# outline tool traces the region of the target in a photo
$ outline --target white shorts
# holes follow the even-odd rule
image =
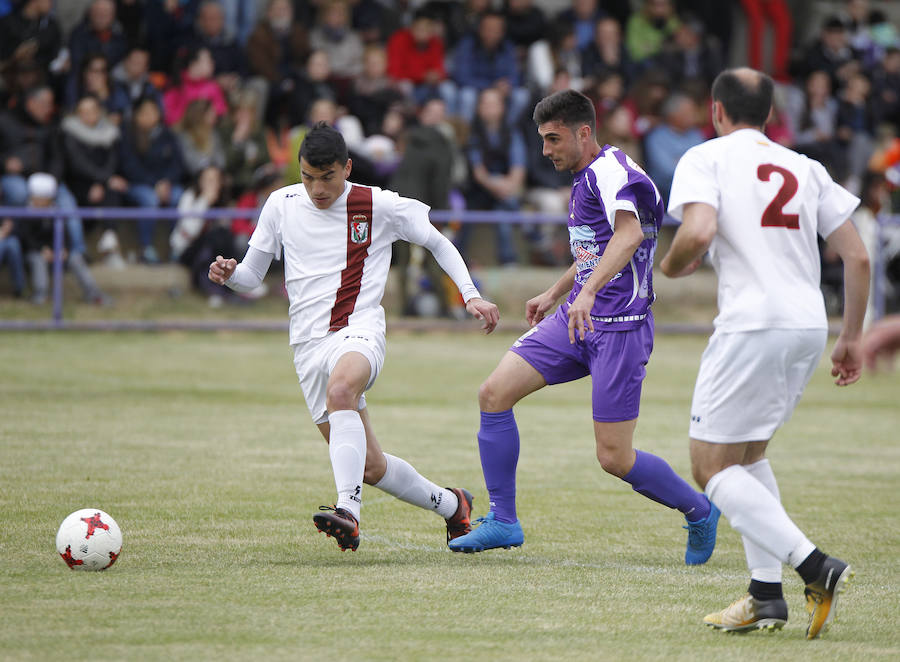
[[[383,331],[352,325],[323,337],[292,345],[296,373],[312,418],[316,424],[327,422],[326,396],[327,386],[330,375],[341,356],[349,352],[357,352],[365,356],[369,361],[371,370],[366,390],[370,389],[384,365],[385,351],[385,337]],[[364,394],[359,401],[359,410],[365,408],[366,404]]]
[[[747,332],[714,332],[702,357],[691,408],[690,438],[715,443],[733,443],[770,440],[778,428],[789,420],[820,360],[827,340],[827,331],[823,329],[767,329]]]

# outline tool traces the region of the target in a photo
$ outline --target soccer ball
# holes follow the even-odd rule
[[[107,513],[95,508],[77,510],[67,516],[60,525],[56,538],[57,550],[65,563],[73,570],[104,570],[112,565],[117,559],[121,551],[122,543],[122,535],[119,526]]]

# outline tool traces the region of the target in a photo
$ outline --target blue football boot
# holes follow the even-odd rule
[[[517,547],[522,545],[524,541],[523,531],[520,522],[507,523],[496,520],[493,512],[489,512],[485,517],[475,520],[481,524],[469,533],[449,541],[448,546],[452,551],[469,553],[485,551],[489,549]]]
[[[704,564],[711,556],[716,545],[717,525],[720,515],[720,510],[710,501],[710,512],[706,518],[697,522],[688,522],[683,528],[688,529],[688,538],[684,562],[688,565],[697,565]]]

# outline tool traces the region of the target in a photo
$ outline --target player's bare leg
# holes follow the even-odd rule
[[[717,530],[718,512],[703,494],[698,492],[672,470],[666,461],[653,454],[633,449],[633,435],[638,419],[622,421],[594,421],[597,459],[605,471],[629,483],[635,491],[657,502],[680,511],[685,515],[689,532],[685,560],[688,565],[698,565],[706,562],[712,554],[715,544]]]
[[[470,531],[470,515],[473,498],[469,492],[462,488],[441,488],[417,472],[409,463],[402,459],[383,452],[374,432],[368,408],[357,410],[365,432],[366,448],[363,483],[374,486],[403,501],[438,514],[446,520],[447,535],[448,540],[464,535]],[[330,425],[328,421],[317,425],[326,442],[330,440]],[[355,400],[358,406],[359,398]]]
[[[731,444],[717,444],[691,439],[692,466],[695,478],[737,531],[756,547],[746,548],[752,574],[757,564],[790,563],[804,580],[809,618],[807,637],[813,639],[826,629],[834,618],[838,596],[853,574],[849,565],[836,558],[827,556],[812,544],[789,517],[780,502],[774,476],[764,457],[766,441]],[[787,619],[787,607],[781,594],[781,581],[759,581],[751,576],[749,595],[721,612],[708,615],[703,621],[720,629],[749,629],[759,627],[781,627]],[[750,559],[754,549],[769,554]],[[742,609],[734,607],[743,600]]]
[[[470,533],[448,543],[453,551],[476,552],[499,547],[507,548],[521,545],[525,539],[517,517],[515,505],[516,469],[519,451],[519,436],[512,408],[521,399],[546,385],[545,379],[523,358],[512,352],[507,352],[479,390],[479,403],[481,411],[481,423],[478,435],[481,462],[490,499],[490,512],[481,520],[483,524]]]

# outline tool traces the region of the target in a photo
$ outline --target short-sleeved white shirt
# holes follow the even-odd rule
[[[320,337],[353,323],[384,331],[384,311],[381,304],[390,264],[392,243],[399,239],[419,244],[426,242],[431,227],[428,216],[430,207],[416,200],[402,197],[394,192],[347,182],[343,193],[328,209],[320,210],[311,201],[303,184],[290,185],[274,191],[264,204],[249,245],[279,258],[284,255],[285,283],[289,299],[290,343],[294,344]]]
[[[849,218],[860,200],[834,182],[820,163],[771,141],[755,129],[742,129],[696,146],[686,152],[676,167],[669,202],[669,213],[680,221],[685,203],[699,202],[711,205],[718,211],[718,229],[708,251],[718,278],[718,315],[714,322],[716,328],[725,331],[741,331],[768,328],[827,328],[827,320],[820,285],[820,262],[817,235],[826,238]]]

